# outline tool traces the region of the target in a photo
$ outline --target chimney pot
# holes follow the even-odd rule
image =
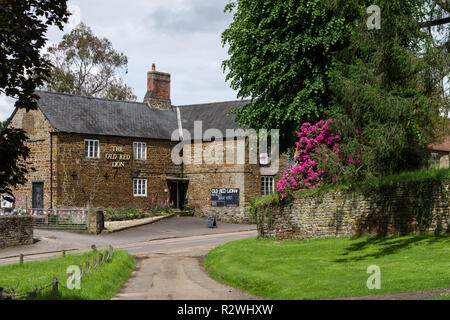
[[[152,70],[147,73],[147,92],[144,98],[144,102],[148,104],[150,108],[165,109],[171,109],[170,90],[170,74],[156,71],[156,66],[154,62],[152,65]]]

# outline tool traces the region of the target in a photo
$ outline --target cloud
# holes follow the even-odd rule
[[[128,73],[124,77],[125,83],[133,88],[134,92],[138,97],[138,101],[142,101],[146,91],[147,73],[151,68],[152,63],[156,63],[157,70],[171,73],[171,97],[173,105],[193,104],[236,99],[236,92],[229,88],[221,67],[222,61],[228,58],[227,50],[222,48],[221,34],[232,20],[232,15],[223,13],[228,0],[129,0],[124,4],[124,0],[69,0],[69,8],[78,16],[61,31],[55,27],[49,28],[47,47],[61,41],[63,35],[69,32],[78,18],[92,29],[95,35],[108,38],[116,50],[125,54],[128,58]],[[5,118],[11,114],[14,101],[5,102],[0,99],[0,117]]]
[[[115,49],[125,54],[128,58],[128,74],[124,77],[125,83],[132,87],[138,97],[138,101],[142,101],[146,91],[146,79],[147,73],[151,68],[152,63],[156,63],[157,70],[171,73],[171,98],[174,105],[230,100],[236,99],[236,94],[225,81],[225,76],[222,71],[221,64],[228,57],[226,49],[222,48],[221,33],[232,20],[232,15],[222,12],[229,0],[174,0],[130,1],[130,5],[124,6],[122,1],[115,0],[107,1],[74,1],[69,2],[80,7],[83,20],[93,31],[98,36],[110,39]],[[52,36],[48,39],[54,43],[57,38]]]
[[[151,14],[146,17],[146,21],[150,23],[154,29],[167,34],[174,32],[182,33],[205,32],[221,32],[226,24],[230,22],[230,17],[224,13],[224,8],[225,4],[221,1],[205,0],[187,0],[179,2],[177,6],[172,5],[168,6],[161,6],[154,10]]]

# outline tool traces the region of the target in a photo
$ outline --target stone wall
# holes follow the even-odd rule
[[[197,216],[205,216],[214,215],[218,220],[228,222],[248,222],[248,214],[246,211],[246,203],[245,194],[252,191],[246,189],[246,176],[249,172],[246,168],[245,164],[227,164],[225,160],[227,151],[226,144],[222,142],[205,142],[201,144],[197,143],[191,145],[191,156],[188,161],[188,154],[184,152],[184,174],[189,180],[189,186],[187,194],[188,206],[193,207]],[[239,188],[239,207],[215,207],[211,206],[211,188]],[[213,149],[222,150],[223,156],[218,155],[216,160]],[[203,153],[195,152],[196,148],[201,148]],[[223,164],[219,161],[225,162]]]
[[[188,206],[194,207],[196,216],[206,217],[212,215],[219,221],[237,223],[253,223],[248,210],[249,201],[257,197],[261,197],[261,166],[258,164],[249,164],[249,151],[246,147],[245,164],[238,164],[237,159],[238,142],[236,139],[233,144],[227,145],[225,141],[203,142],[201,146],[202,149],[203,159],[199,158],[200,152],[194,152],[195,144],[191,145],[190,161],[184,153],[184,174],[189,180],[189,186],[187,194]],[[239,207],[215,207],[211,206],[211,188],[239,188]],[[280,157],[280,168],[275,176],[275,185],[281,178],[285,168],[287,167],[288,158],[285,154]],[[228,152],[233,152],[235,156],[234,163],[228,164],[226,158]],[[222,150],[223,156],[216,158],[214,150]],[[223,159],[223,164],[216,160],[221,158]],[[234,151],[230,149],[234,147]]]
[[[171,157],[172,148],[178,143],[165,140],[146,139],[127,137],[88,135],[56,132],[40,110],[26,112],[20,109],[13,117],[11,125],[18,128],[25,128],[30,139],[31,156],[26,167],[30,169],[26,177],[29,181],[12,191],[18,200],[15,207],[32,208],[32,181],[44,182],[44,208],[52,208],[65,209],[91,206],[105,208],[148,208],[152,203],[159,204],[169,198],[167,178],[182,176],[190,180],[187,194],[188,206],[193,207],[197,216],[215,215],[218,220],[229,222],[252,223],[248,209],[249,200],[261,196],[261,174],[264,168],[258,164],[249,164],[248,144],[244,143],[245,150],[245,164],[237,164],[237,139],[232,146],[222,145],[224,163],[215,163],[213,159],[206,160],[216,155],[210,150],[217,147],[218,142],[202,142],[201,147],[206,155],[200,159],[194,159],[194,145],[192,145],[191,163],[184,162],[183,166],[174,164]],[[240,194],[239,207],[211,207],[211,188],[239,188]],[[84,139],[95,139],[100,141],[100,155],[98,159],[87,159],[84,153]],[[133,141],[147,142],[147,161],[133,160]],[[118,154],[112,149],[118,146],[122,148],[121,154],[130,156],[130,160],[124,161],[124,167],[111,167],[114,161],[106,158],[106,154]],[[133,178],[147,178],[147,197],[133,196]],[[287,155],[282,155],[279,170],[272,174],[275,178],[275,186],[280,179],[289,161]],[[231,164],[226,163],[227,148],[234,148],[235,162]]]
[[[55,165],[54,178],[56,182],[53,192],[53,206],[58,208],[75,207],[85,207],[90,204],[95,207],[116,208],[149,208],[152,204],[152,198],[156,204],[168,199],[169,195],[166,191],[168,187],[165,179],[169,176],[177,176],[180,171],[180,167],[173,164],[170,155],[173,143],[169,141],[146,139],[138,139],[109,136],[95,136],[58,133],[54,147],[56,151],[54,161]],[[87,159],[84,154],[84,139],[98,139],[100,144],[100,154],[99,159]],[[133,145],[134,141],[147,143],[147,160],[133,160]],[[133,178],[142,178],[147,179],[147,196],[133,196]],[[113,167],[114,160],[106,159],[108,154],[126,155],[130,160],[123,160],[124,167]],[[122,152],[114,151],[116,147],[122,147]]]
[[[321,238],[329,237],[356,236],[367,234],[375,235],[406,234],[420,232],[432,232],[439,233],[450,232],[450,217],[449,202],[450,196],[449,181],[443,182],[430,180],[391,187],[384,187],[372,192],[338,192],[316,195],[296,195],[291,203],[287,205],[274,205],[260,211],[258,215],[258,232],[261,237],[285,239],[285,238],[296,239]]]
[[[28,181],[23,185],[19,185],[13,192],[17,200],[16,207],[28,208],[32,208],[32,181],[44,181],[44,207],[50,207],[51,203],[50,194],[51,187],[50,183],[51,169],[50,171],[51,161],[51,145],[52,133],[54,130],[42,112],[38,109],[27,112],[23,109],[18,109],[15,113],[9,125],[10,127],[21,128],[26,131],[29,140],[26,141],[26,145],[30,148],[30,155],[27,161],[27,165],[28,173],[26,177]]]
[[[156,203],[160,203],[168,199],[166,177],[179,175],[181,167],[173,164],[171,157],[171,151],[174,144],[172,141],[123,137],[70,134],[56,132],[40,110],[27,112],[21,109],[14,114],[10,126],[24,129],[29,137],[27,144],[30,148],[30,156],[27,162],[28,173],[26,177],[28,181],[24,185],[20,185],[12,191],[17,199],[16,207],[32,208],[32,181],[39,181],[44,183],[44,208],[56,208],[85,207],[90,204],[96,207],[117,208],[137,208],[150,207],[153,198]],[[123,148],[122,154],[130,156],[130,160],[126,161],[124,167],[118,168],[112,168],[112,160],[106,159],[104,155],[116,153],[112,150],[113,146],[119,146]],[[84,153],[84,139],[98,139],[100,143],[100,159],[86,159]],[[147,197],[133,197],[133,178],[147,178]],[[133,160],[133,141],[147,142],[147,160]]]
[[[33,244],[33,231],[32,220],[31,216],[0,216],[0,248],[12,246]]]

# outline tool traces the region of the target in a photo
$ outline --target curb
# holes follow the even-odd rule
[[[170,214],[170,215],[158,217],[151,221],[139,223],[133,225],[121,227],[114,229],[106,229],[102,230],[101,234],[109,234],[125,230],[141,226],[154,223],[169,218],[176,216],[175,214]]]

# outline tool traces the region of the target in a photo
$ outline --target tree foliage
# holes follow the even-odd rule
[[[35,89],[42,85],[45,77],[49,72],[51,65],[49,61],[41,56],[40,52],[45,45],[47,39],[45,35],[49,26],[54,24],[62,30],[69,15],[67,8],[66,1],[56,0],[0,0],[0,92],[17,99],[15,106],[29,110],[37,107]]]
[[[51,65],[49,61],[39,54],[47,40],[45,35],[49,26],[54,25],[62,30],[69,16],[66,1],[56,0],[0,0],[0,93],[16,99],[15,108],[36,109],[38,97],[35,93],[35,89],[43,84],[44,78],[49,74]],[[22,129],[4,128],[0,132],[0,193],[11,193],[11,189],[26,181],[25,176],[27,172],[24,162],[29,155],[29,149],[25,146],[26,134]]]
[[[116,51],[108,39],[95,36],[89,27],[82,23],[69,33],[65,35],[60,43],[49,48],[47,56],[52,62],[54,66],[46,82],[45,89],[51,91],[119,100],[137,100],[131,88],[124,83],[120,76],[122,72],[127,73],[127,67],[128,59],[124,54]]]
[[[364,173],[369,176],[417,169],[425,165],[425,161],[429,156],[429,144],[448,134],[448,119],[441,116],[449,112],[449,102],[444,90],[442,79],[449,74],[450,57],[443,47],[441,42],[436,39],[422,27],[423,21],[428,21],[430,15],[426,12],[427,0],[379,0],[378,4],[382,12],[381,30],[367,30],[366,25],[359,25],[352,34],[348,47],[336,54],[336,64],[330,75],[330,88],[333,96],[328,114],[336,119],[334,123],[343,138],[343,145],[350,149],[368,149],[353,139],[352,133],[356,130],[362,130],[369,143],[370,158],[365,156]],[[365,7],[360,7],[361,20],[365,15]]]
[[[25,176],[28,172],[26,159],[29,157],[30,149],[23,143],[27,138],[26,134],[22,129],[8,128],[4,128],[0,135],[0,193],[5,193],[13,196],[12,189],[18,185],[23,184],[26,182]]]
[[[3,131],[4,127],[5,129],[8,122],[8,119],[7,119],[3,121],[0,121],[0,132]]]
[[[252,103],[237,112],[239,124],[248,128],[280,128],[281,152],[293,146],[300,126],[305,122],[314,123],[323,119],[333,119],[333,124],[342,138],[343,154],[352,154],[356,148],[364,149],[365,161],[361,166],[367,174],[383,174],[420,167],[426,155],[428,145],[446,133],[446,119],[440,115],[448,111],[448,96],[444,91],[443,80],[449,73],[449,57],[445,37],[436,37],[436,28],[448,33],[446,18],[447,3],[437,0],[299,0],[237,0],[231,2],[225,9],[234,13],[234,20],[222,35],[224,45],[229,45],[230,58],[223,62],[224,70],[228,70],[227,78],[240,97],[252,98]],[[381,7],[381,30],[368,30],[366,23],[369,16],[366,11],[373,3]],[[361,131],[370,144],[360,145],[355,133]]]
[[[315,0],[239,0],[229,4],[225,9],[231,12],[235,10],[233,23],[222,33],[223,44],[228,45],[230,58],[223,62],[224,70],[228,70],[227,80],[231,80],[231,87],[238,91],[238,97],[249,97],[254,101],[238,112],[238,121],[242,127],[260,129],[282,128],[280,139],[281,150],[291,147],[300,124],[304,122],[317,122],[328,108],[328,102],[330,98],[327,81],[327,74],[332,67],[332,53],[344,48],[353,26],[348,24],[344,16],[336,14],[331,1]],[[354,12],[352,1],[340,1],[342,12]]]

